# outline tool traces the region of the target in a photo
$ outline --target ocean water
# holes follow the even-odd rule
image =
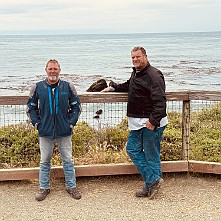
[[[60,62],[61,68],[61,78],[65,80],[72,81],[75,85],[78,93],[84,93],[89,86],[96,81],[102,78],[108,82],[111,80],[120,83],[129,79],[132,68],[130,52],[133,47],[140,45],[146,48],[149,60],[152,66],[159,68],[163,73],[165,77],[167,91],[194,90],[221,90],[221,32],[204,32],[202,33],[187,33],[133,34],[77,35],[16,35],[0,36],[0,95],[28,95],[31,84],[45,78],[46,74],[44,70],[46,62],[50,59],[56,59]]]

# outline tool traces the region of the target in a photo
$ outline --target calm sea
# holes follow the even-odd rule
[[[146,48],[150,63],[161,70],[165,77],[167,87],[167,91],[190,90],[221,90],[221,32],[205,32],[203,33],[177,33],[145,34],[131,34],[79,35],[26,35],[0,36],[0,95],[28,95],[31,84],[45,78],[45,65],[48,59],[56,59],[60,62],[62,70],[61,74],[62,78],[73,82],[76,86],[78,92],[83,94],[91,84],[99,79],[104,78],[108,84],[110,80],[120,83],[125,81],[130,77],[131,69],[131,63],[130,52],[133,47],[140,45]]]

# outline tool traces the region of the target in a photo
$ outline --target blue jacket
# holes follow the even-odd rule
[[[75,126],[78,120],[81,110],[80,101],[77,95],[75,88],[73,84],[66,81],[60,80],[58,86],[52,90],[51,86],[47,82],[47,80],[44,80],[32,85],[29,97],[27,104],[28,108],[28,114],[30,119],[33,126],[37,126],[38,132],[39,137],[56,138],[68,136],[72,135],[72,126]]]

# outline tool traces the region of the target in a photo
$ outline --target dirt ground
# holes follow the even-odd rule
[[[210,175],[164,174],[164,183],[155,199],[151,200],[147,198],[135,198],[134,193],[144,185],[140,175],[111,176],[95,177],[81,177],[77,178],[78,189],[82,192],[82,199],[77,201],[70,197],[65,190],[63,179],[51,180],[51,192],[45,200],[41,202],[37,202],[34,198],[38,187],[37,181],[10,181],[0,182],[0,221],[38,221],[42,220],[47,221],[62,221],[77,220],[98,221],[102,220],[113,221],[129,220],[136,221],[172,220],[197,221],[216,221],[221,220],[220,216],[221,212],[221,176]]]

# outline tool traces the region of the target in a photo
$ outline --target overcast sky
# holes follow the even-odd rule
[[[147,33],[170,32],[191,32],[214,31],[221,31],[221,0],[132,0],[42,0],[0,0],[0,34],[56,34],[105,33],[115,34],[116,33]]]

